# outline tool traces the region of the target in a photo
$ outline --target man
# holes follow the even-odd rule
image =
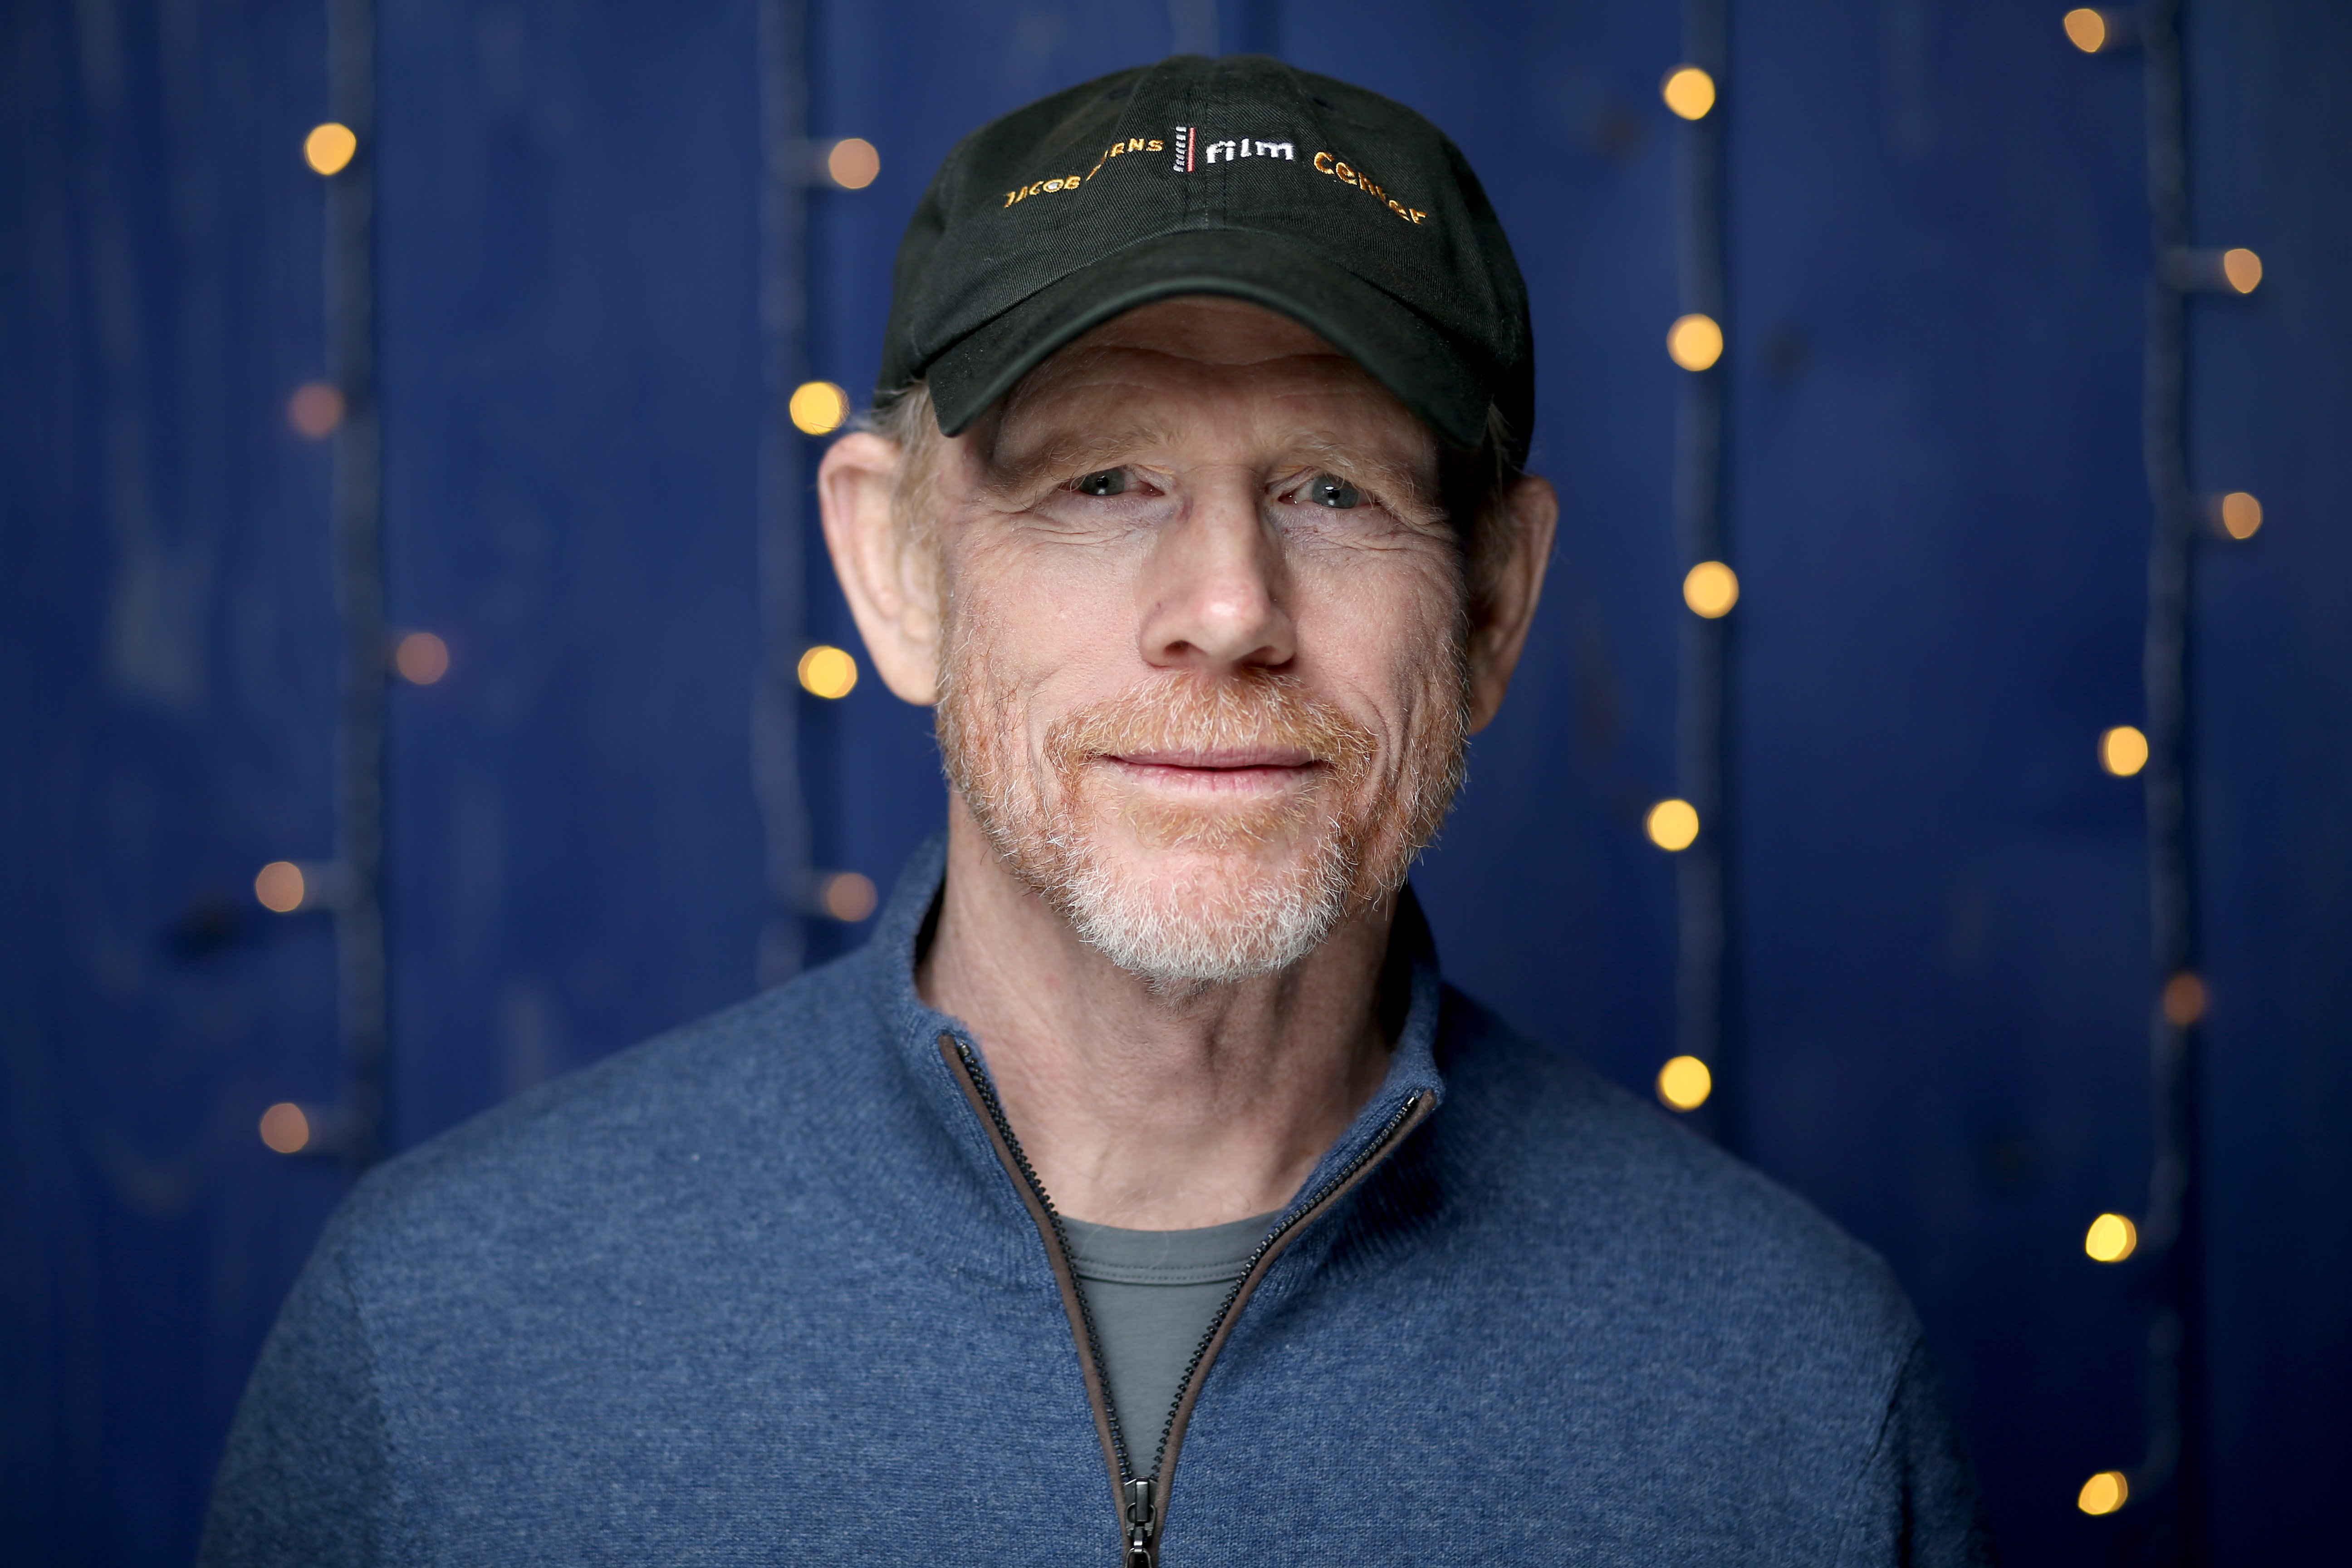
[[[1498,709],[1535,607],[1556,521],[1551,487],[1522,472],[1533,397],[1526,295],[1500,228],[1459,153],[1399,105],[1263,59],[1176,59],[1072,89],[983,129],[950,155],[904,244],[876,426],[834,446],[818,480],[827,540],[874,665],[901,698],[933,704],[953,795],[946,837],[916,858],[865,952],[501,1109],[375,1173],[352,1196],[287,1305],[231,1437],[205,1546],[212,1563],[811,1562],[1833,1563],[1982,1561],[1976,1502],[1908,1308],[1880,1264],[1797,1201],[1444,987],[1404,877],[1460,784],[1465,738]]]

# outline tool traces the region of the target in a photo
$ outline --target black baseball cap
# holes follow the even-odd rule
[[[1503,417],[1514,464],[1524,461],[1533,415],[1532,342],[1525,285],[1499,221],[1462,153],[1423,116],[1379,95],[1267,58],[1180,56],[1075,87],[1001,118],[966,137],[946,158],[910,220],[897,259],[877,401],[925,378],[943,432],[958,435],[1054,351],[1120,313],[1162,299],[1203,293],[1252,300],[1299,321],[1355,359],[1454,447],[1474,447],[1487,433],[1490,408]]]

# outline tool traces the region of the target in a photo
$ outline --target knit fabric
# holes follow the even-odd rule
[[[912,955],[944,870],[938,839],[915,858],[867,949],[750,1002],[533,1091],[369,1173],[331,1221],[267,1343],[228,1442],[201,1555],[205,1564],[739,1564],[898,1561],[1112,1566],[1121,1542],[1114,1492],[1046,1247],[939,1046],[968,1032],[916,996]],[[1530,1043],[1442,981],[1415,920],[1404,922],[1411,989],[1386,1081],[1301,1191],[1311,1195],[1417,1093],[1439,1097],[1435,1112],[1272,1265],[1207,1376],[1164,1500],[1164,1565],[1567,1562],[1592,1565],[1961,1564],[1990,1560],[1977,1496],[1906,1300],[1880,1261],[1794,1197],[1557,1052]]]

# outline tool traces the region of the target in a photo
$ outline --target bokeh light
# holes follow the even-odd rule
[[[1654,845],[1670,851],[1681,851],[1696,841],[1701,826],[1696,809],[1687,802],[1677,798],[1668,798],[1654,805],[1645,817],[1645,831]]]
[[[2130,777],[2141,772],[2149,758],[2149,748],[2146,734],[2135,726],[2123,725],[2102,731],[2099,741],[2100,763],[2107,773],[2118,777]]]
[[[2096,9],[2083,7],[2069,11],[2063,16],[2063,25],[2069,40],[2084,53],[2096,53],[2105,47],[2110,34],[2106,20]]]
[[[2230,538],[2242,541],[2251,538],[2262,527],[2264,512],[2259,500],[2249,492],[2238,491],[2226,494],[2220,500],[2220,519],[2223,531]]]
[[[300,868],[292,862],[280,860],[266,864],[255,877],[254,889],[256,900],[267,909],[278,913],[292,913],[302,906],[306,892],[305,877]]]
[[[1696,1110],[1706,1102],[1712,1091],[1712,1074],[1706,1063],[1696,1057],[1682,1054],[1668,1060],[1661,1068],[1656,1078],[1656,1092],[1662,1102],[1675,1110],[1685,1111]]]
[[[1689,372],[1702,372],[1713,366],[1720,358],[1724,346],[1724,337],[1719,325],[1710,317],[1702,313],[1690,313],[1678,318],[1670,329],[1667,342],[1670,356],[1678,366]]]
[[[2221,263],[2223,275],[2231,289],[2242,295],[2251,294],[2260,285],[2263,273],[2263,264],[2257,253],[2243,247],[2234,247],[2223,251]]]
[[[312,440],[324,439],[339,427],[346,414],[346,400],[338,388],[325,382],[310,382],[299,386],[288,401],[287,413],[289,423],[297,432]]]
[[[851,190],[863,189],[874,182],[881,170],[878,153],[872,143],[861,138],[850,137],[835,142],[826,155],[826,173],[836,187]]]
[[[835,920],[849,924],[863,921],[873,913],[878,903],[878,890],[871,879],[854,871],[842,871],[828,877],[822,886],[821,901],[825,912]]]
[[[1720,618],[1733,609],[1739,596],[1739,582],[1732,569],[1722,562],[1707,561],[1695,565],[1685,576],[1683,585],[1683,595],[1687,607],[1703,618]]]
[[[804,652],[798,663],[797,673],[801,686],[815,697],[836,700],[849,694],[858,680],[858,669],[855,658],[844,649],[827,645],[816,645]]]
[[[268,1148],[281,1154],[294,1154],[308,1146],[312,1134],[308,1117],[300,1107],[289,1102],[281,1102],[269,1107],[261,1117],[258,1129],[261,1140]]]
[[[2084,1514],[2095,1516],[2111,1514],[2120,1510],[2127,1500],[2129,1491],[2127,1479],[2121,1471],[2099,1472],[2084,1482],[2078,1495],[2077,1507]]]
[[[2168,977],[2160,995],[2160,1008],[2167,1020],[2177,1027],[2188,1027],[2199,1022],[2204,1016],[2210,1000],[2207,987],[2200,976],[2191,972],[2182,971]]]
[[[2137,1241],[2137,1227],[2127,1216],[2113,1213],[2102,1213],[2088,1226],[2084,1243],[2084,1251],[2093,1260],[2103,1263],[2116,1263],[2128,1258],[2136,1249]]]
[[[1717,100],[1717,87],[1710,74],[1698,67],[1685,65],[1670,71],[1662,83],[1662,96],[1668,108],[1683,120],[1695,121],[1706,117]]]
[[[303,146],[304,160],[319,175],[331,176],[339,173],[351,163],[357,150],[357,137],[349,128],[340,123],[330,121],[319,125],[307,134]]]
[[[824,436],[839,428],[846,420],[850,407],[848,396],[841,386],[828,382],[814,381],[803,384],[793,391],[788,404],[789,416],[794,426],[806,435]]]
[[[404,636],[396,645],[394,658],[394,667],[402,678],[414,684],[424,686],[435,684],[446,676],[450,667],[449,650],[444,639],[430,632],[419,631]]]

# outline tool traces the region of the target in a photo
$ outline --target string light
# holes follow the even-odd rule
[[[1703,313],[1693,312],[1680,317],[1672,324],[1667,338],[1668,353],[1675,363],[1685,370],[1696,373],[1709,369],[1719,360],[1724,347],[1724,337],[1718,323],[1712,318]]]
[[[2178,1027],[2186,1028],[2200,1022],[2207,1010],[2209,999],[2207,988],[2199,975],[2183,970],[2168,978],[2160,994],[2159,1006],[2167,1021]]]
[[[266,864],[257,874],[254,883],[255,897],[264,908],[281,914],[293,912],[302,906],[306,891],[305,879],[301,868],[292,862],[280,860]]]
[[[880,173],[880,161],[877,151],[871,142],[858,137],[849,137],[835,142],[826,155],[826,172],[833,184],[842,189],[859,190],[871,184]]]
[[[312,440],[324,439],[339,427],[346,414],[346,399],[338,388],[325,382],[310,382],[299,386],[289,399],[287,416],[289,424],[297,432]]]
[[[2109,29],[2106,18],[2096,9],[2083,7],[2066,12],[2062,23],[2069,40],[2084,53],[2099,53],[2109,40]]]
[[[845,697],[854,689],[858,680],[858,668],[854,657],[845,650],[829,645],[816,645],[806,650],[799,661],[797,670],[799,682],[805,690],[819,698],[835,700]]]
[[[1737,604],[1740,591],[1738,580],[1732,569],[1721,562],[1708,561],[1695,565],[1685,576],[1683,585],[1683,596],[1688,608],[1703,618],[1715,619],[1726,616]]]
[[[2087,1257],[2097,1262],[2109,1264],[2120,1262],[2129,1258],[2137,1248],[2137,1234],[2134,1222],[2125,1215],[2113,1213],[2102,1213],[2095,1218],[2085,1232],[2084,1249]]]
[[[878,891],[871,879],[854,871],[842,871],[826,878],[822,886],[820,901],[825,913],[835,920],[846,923],[861,921],[872,914],[878,904]]]
[[[2134,776],[2143,770],[2149,757],[2149,748],[2146,734],[2135,726],[2122,725],[2103,731],[2099,740],[2099,756],[2102,767],[2110,774],[2119,777]]]
[[[2098,1473],[2084,1482],[2078,1495],[2077,1506],[2081,1512],[2094,1517],[2115,1513],[2124,1506],[2129,1496],[2128,1481],[2123,1472],[2111,1470]]]
[[[2241,295],[2250,295],[2259,285],[2264,273],[2261,258],[2250,248],[2233,247],[2222,252],[2220,263],[2223,277],[2230,288]]]
[[[1712,1089],[1712,1074],[1706,1063],[1694,1056],[1681,1055],[1669,1059],[1661,1068],[1656,1079],[1656,1092],[1662,1102],[1677,1110],[1691,1111],[1703,1105],[1710,1096]]]
[[[258,1128],[260,1139],[269,1148],[281,1155],[300,1152],[310,1142],[311,1131],[308,1116],[300,1107],[289,1101],[271,1105],[260,1118]]]
[[[802,384],[794,390],[788,403],[788,415],[795,427],[810,437],[831,434],[845,421],[850,408],[849,397],[841,386],[828,382],[813,381]]]
[[[1685,121],[1696,121],[1705,117],[1715,105],[1717,94],[1715,81],[1709,73],[1696,66],[1684,65],[1670,71],[1664,79],[1661,89],[1663,99],[1671,111]]]
[[[1684,850],[1696,841],[1700,829],[1700,820],[1696,809],[1688,801],[1669,797],[1655,804],[1646,816],[1644,824],[1648,837],[1660,847],[1675,853]]]
[[[2252,538],[2263,523],[2263,510],[2259,500],[2249,492],[2238,491],[2224,494],[2218,502],[2219,520],[2223,532],[2231,539],[2242,541]]]
[[[411,633],[401,638],[395,647],[394,658],[394,668],[402,678],[415,685],[427,686],[436,683],[446,674],[450,666],[450,655],[446,641],[431,632],[420,631]]]
[[[356,135],[347,127],[338,122],[329,121],[316,126],[306,137],[303,145],[304,159],[310,168],[322,176],[332,176],[348,166],[355,155],[358,144]]]

